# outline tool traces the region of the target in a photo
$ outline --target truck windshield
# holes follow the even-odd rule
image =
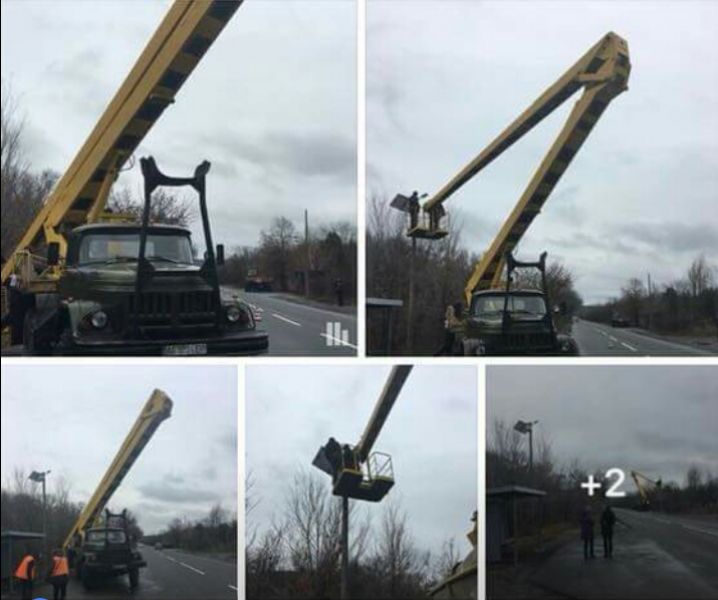
[[[546,314],[546,306],[544,300],[541,296],[531,295],[509,295],[508,300],[507,309],[510,314],[539,316],[541,317]],[[504,310],[505,295],[501,294],[495,295],[483,295],[476,297],[472,309],[473,316],[482,317],[502,314]]]
[[[79,264],[87,264],[137,260],[139,252],[140,238],[139,232],[98,232],[85,235],[80,243],[79,254]],[[193,262],[191,243],[188,235],[178,234],[156,234],[148,233],[145,255],[148,260],[189,264]]]
[[[126,542],[126,533],[122,530],[95,530],[91,531],[88,531],[86,535],[86,542],[93,544],[97,544],[104,543],[106,538],[108,543],[113,544],[122,544]]]

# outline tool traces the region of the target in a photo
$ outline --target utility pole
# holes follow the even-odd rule
[[[341,542],[341,589],[340,596],[341,600],[349,600],[349,556],[348,524],[349,516],[349,503],[347,495],[342,495],[342,519]]]
[[[413,323],[415,287],[415,261],[417,242],[416,236],[411,238],[412,243],[410,259],[409,282],[409,289],[407,315],[407,350],[411,353],[413,350]]]
[[[34,482],[42,484],[42,521],[43,543],[43,555],[44,565],[48,565],[48,556],[47,521],[47,509],[46,486],[46,476],[52,471],[48,470],[43,472],[34,471],[30,474],[29,479]]]
[[[309,235],[308,215],[308,211],[306,208],[304,212],[305,220],[305,238],[306,254],[305,283],[305,297],[309,298],[310,292],[310,286],[309,279],[311,267],[311,253]]]
[[[529,458],[528,465],[529,477],[532,478],[533,468],[533,426],[538,423],[538,421],[526,422],[520,419],[514,426],[514,430],[522,434],[528,434],[529,450]]]

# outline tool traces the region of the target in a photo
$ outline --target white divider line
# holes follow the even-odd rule
[[[194,567],[183,562],[179,562],[180,565],[188,569],[201,575],[205,575],[205,572],[202,571]]]
[[[301,323],[299,323],[276,313],[272,313],[272,316],[279,319],[296,326],[301,327]]]
[[[351,347],[358,350],[357,346],[349,342],[334,336],[328,335],[325,333],[318,334],[333,342],[333,345],[342,345]]]

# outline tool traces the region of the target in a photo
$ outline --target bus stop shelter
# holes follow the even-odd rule
[[[515,485],[510,485],[487,489],[486,497],[487,506],[486,537],[486,554],[488,562],[499,562],[502,557],[502,547],[509,539],[513,539],[513,564],[518,565],[518,547],[516,541],[521,531],[521,524],[519,520],[519,503],[527,499],[535,501],[540,500],[546,496],[546,491]]]
[[[2,590],[12,592],[14,584],[13,573],[17,565],[26,551],[30,550],[37,556],[42,548],[45,534],[33,532],[27,532],[11,530],[0,531],[0,567],[2,583]]]

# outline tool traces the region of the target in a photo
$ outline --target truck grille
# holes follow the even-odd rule
[[[508,350],[516,350],[520,351],[524,349],[539,348],[549,348],[553,346],[553,336],[549,333],[507,333],[498,338],[500,348]]]
[[[134,294],[128,297],[126,308],[127,324],[131,334],[135,325],[139,326],[141,332],[148,337],[170,337],[185,336],[191,334],[194,330],[201,331],[215,326],[219,308],[215,295],[210,291],[193,291],[189,292],[143,292],[140,296],[138,301]]]

